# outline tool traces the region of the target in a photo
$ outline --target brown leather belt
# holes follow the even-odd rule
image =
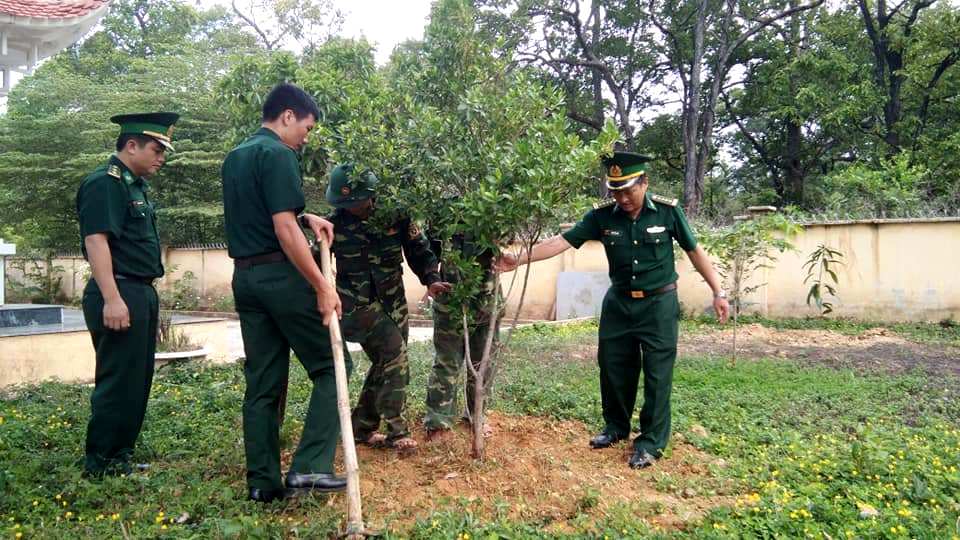
[[[660,288],[649,290],[633,290],[629,291],[632,298],[638,299],[656,295],[668,292],[677,289],[676,281]]]
[[[234,259],[235,268],[240,269],[246,269],[253,266],[272,263],[283,262],[287,260],[286,255],[281,251]]]

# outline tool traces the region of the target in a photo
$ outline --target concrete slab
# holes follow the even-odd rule
[[[587,317],[599,317],[602,301],[605,294],[610,285],[610,281],[607,272],[561,272],[558,276],[556,299],[556,320],[563,320]]]

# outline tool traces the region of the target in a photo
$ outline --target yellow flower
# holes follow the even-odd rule
[[[161,529],[163,530],[167,530],[168,528],[168,526],[166,525],[162,525]]]
[[[112,514],[111,518],[113,521],[117,521],[119,518],[120,517],[119,514],[115,513],[113,514]]]
[[[69,511],[65,513],[65,517],[68,519],[70,519],[73,515],[73,513]]]
[[[21,532],[17,532],[15,536],[16,539],[22,538],[23,534]]]
[[[39,504],[40,503],[36,500],[34,500],[32,504],[34,505],[32,506],[38,506]]]

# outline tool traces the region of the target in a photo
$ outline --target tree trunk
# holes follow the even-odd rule
[[[698,180],[698,172],[700,168],[698,158],[698,131],[701,121],[700,103],[701,83],[701,70],[704,54],[704,44],[708,6],[708,0],[701,0],[697,12],[697,21],[694,28],[694,44],[689,81],[684,92],[683,140],[685,160],[684,175],[683,206],[688,216],[692,217],[698,215],[702,198],[702,179]]]
[[[795,119],[790,119],[785,122],[786,140],[785,170],[784,195],[784,204],[791,204],[802,205],[803,201],[804,181],[804,176],[801,164],[801,152],[802,134],[800,125]]]
[[[602,126],[604,122],[604,101],[602,93],[602,75],[598,68],[592,68],[592,88],[594,111],[594,121],[596,125]],[[591,15],[593,19],[593,31],[591,39],[593,49],[596,51],[599,45],[601,29],[600,10],[600,0],[592,0]],[[600,177],[598,185],[598,196],[603,197],[607,192],[604,179]]]
[[[802,206],[804,177],[801,162],[801,156],[802,136],[801,125],[797,118],[792,117],[785,120],[786,152],[785,158],[784,185],[782,200],[783,204],[794,204]],[[791,15],[790,26],[790,41],[787,45],[790,57],[796,59],[800,53],[800,44],[801,36],[800,25],[802,14],[798,12]],[[788,84],[789,96],[796,96],[798,91],[796,77],[792,70]],[[789,8],[795,8],[798,0],[790,0]]]

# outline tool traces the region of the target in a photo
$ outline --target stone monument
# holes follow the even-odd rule
[[[0,238],[0,329],[7,329],[23,327],[31,327],[53,325],[60,325],[63,321],[63,306],[36,304],[5,304],[5,269],[7,256],[16,254],[16,245],[6,243]]]

